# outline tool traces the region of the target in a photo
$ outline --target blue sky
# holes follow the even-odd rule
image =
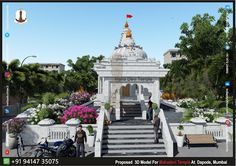
[[[114,47],[118,45],[126,18],[125,17],[126,14],[132,14],[134,17],[128,20],[131,29],[136,43],[142,47],[149,57],[159,59],[163,65],[163,53],[169,49],[174,47],[179,40],[180,32],[180,25],[184,22],[190,23],[192,17],[198,14],[208,13],[217,19],[219,15],[217,11],[221,7],[229,4],[232,8],[232,3],[3,3],[3,35],[7,32],[11,33],[9,38],[3,37],[3,60],[10,61],[15,58],[22,60],[27,56],[36,54],[37,58],[30,58],[24,63],[36,63],[34,62],[44,63],[48,62],[53,63],[62,63],[66,65],[68,59],[76,60],[78,56],[86,55],[97,56],[101,54],[109,58],[113,51]],[[14,22],[15,12],[19,9],[24,9],[27,13],[27,24],[19,25]],[[8,5],[9,16],[7,20],[7,7]],[[230,22],[232,27],[232,15],[230,15]],[[7,21],[9,24],[7,30]]]

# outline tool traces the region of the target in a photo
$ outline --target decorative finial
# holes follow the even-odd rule
[[[132,34],[130,30],[128,32],[127,30],[126,37],[127,38],[132,38]]]
[[[125,27],[126,28],[130,27],[129,26],[127,21],[126,20]]]

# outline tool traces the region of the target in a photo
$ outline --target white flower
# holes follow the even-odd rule
[[[33,123],[35,122],[31,122],[31,125],[35,124]]]

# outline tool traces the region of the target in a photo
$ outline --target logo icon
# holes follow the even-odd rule
[[[9,155],[10,154],[10,150],[8,149],[6,149],[5,152],[6,155]]]
[[[6,39],[7,38],[11,35],[7,32],[5,34]]]
[[[231,84],[230,81],[226,81],[225,84],[226,87],[230,87]]]
[[[26,11],[24,10],[17,10],[15,16],[15,22],[19,24],[23,24],[27,22],[26,13]]]
[[[3,165],[10,165],[10,158],[3,158]]]

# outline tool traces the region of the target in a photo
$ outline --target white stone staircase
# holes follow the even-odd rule
[[[145,121],[133,119],[131,120],[116,122],[115,121],[112,125],[106,126],[104,128],[103,138],[102,145],[102,157],[165,157],[167,156],[164,143],[162,139],[160,138],[158,144],[154,144],[154,135],[153,126]]]

